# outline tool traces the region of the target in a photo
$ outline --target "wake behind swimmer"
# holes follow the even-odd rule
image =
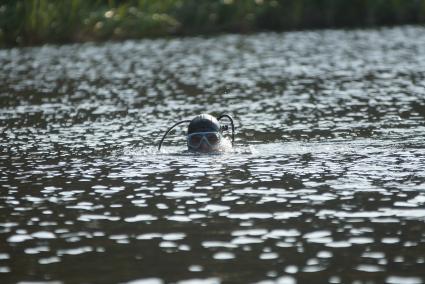
[[[229,114],[222,114],[217,118],[208,114],[199,114],[191,120],[184,120],[176,123],[167,130],[160,141],[157,149],[160,150],[165,138],[172,129],[177,126],[184,123],[189,123],[186,137],[188,150],[192,152],[208,153],[221,152],[228,148],[229,141],[224,137],[223,132],[228,130],[227,125],[221,125],[220,122],[223,118],[229,119],[232,128],[231,141],[231,146],[233,146],[234,141],[235,129],[233,119]]]

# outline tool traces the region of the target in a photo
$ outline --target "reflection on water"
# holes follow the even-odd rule
[[[130,41],[123,43],[91,44],[0,50],[0,118],[1,138],[0,169],[1,198],[0,207],[0,278],[2,283],[32,281],[60,282],[203,283],[235,282],[282,283],[425,283],[425,147],[423,142],[425,137],[425,29],[419,26],[378,30],[303,32],[163,40]],[[160,136],[171,122],[201,113],[232,113],[237,123],[236,145],[233,151],[216,155],[197,155],[185,153],[184,127],[177,130],[158,153],[156,147]]]

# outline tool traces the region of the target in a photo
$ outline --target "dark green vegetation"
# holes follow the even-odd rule
[[[249,32],[263,30],[281,30],[311,28],[342,27],[357,27],[400,24],[415,24],[425,22],[425,0],[284,0],[275,1],[261,0],[179,0],[142,0],[100,1],[66,0],[55,1],[41,0],[2,0],[0,6],[0,46],[36,44],[47,42],[68,42],[94,40],[117,40],[121,39],[175,35],[209,34],[220,32]]]

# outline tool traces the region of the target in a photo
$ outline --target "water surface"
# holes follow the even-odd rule
[[[0,148],[0,279],[2,283],[31,282],[76,283],[113,283],[133,281],[143,283],[425,283],[425,277],[425,45],[425,29],[420,26],[370,30],[267,33],[247,36],[227,35],[209,38],[162,39],[100,44],[83,44],[0,50]],[[190,118],[203,112],[217,115],[226,111],[234,116],[237,126],[236,144],[233,151],[218,155],[185,154],[184,126],[166,140],[161,153],[155,149],[161,135],[173,121]]]

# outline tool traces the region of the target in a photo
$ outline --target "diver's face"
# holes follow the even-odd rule
[[[202,141],[199,147],[198,146],[198,151],[201,152],[210,152],[214,151],[214,147],[207,144],[206,142]]]
[[[187,143],[190,150],[201,152],[210,152],[217,151],[218,149],[219,144],[221,140],[221,136],[220,133],[216,132],[195,132],[197,133],[192,133],[188,135],[187,139]]]

